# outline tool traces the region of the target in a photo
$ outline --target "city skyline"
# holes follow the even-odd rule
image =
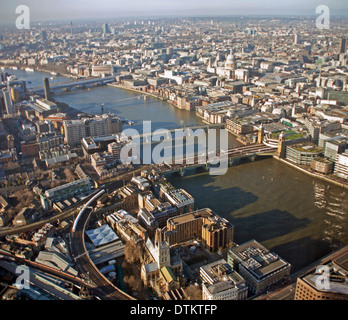
[[[64,0],[58,3],[50,0],[47,1],[29,0],[24,1],[18,0],[7,2],[3,0],[0,3],[1,10],[0,17],[0,25],[9,24],[13,23],[17,17],[16,8],[21,5],[29,6],[31,22],[35,22],[75,20],[108,19],[140,17],[138,18],[178,16],[184,17],[191,16],[216,16],[257,15],[269,15],[304,16],[317,15],[316,10],[317,6],[322,5],[328,6],[331,15],[345,15],[348,10],[348,3],[340,0],[332,0],[325,3],[320,3],[314,0],[303,2],[298,0],[292,1],[278,2],[274,0],[262,0],[264,1],[247,0],[242,3],[234,0],[230,1],[226,0],[217,0],[213,4],[207,0],[201,1],[192,0],[188,1],[179,0],[174,2],[153,0],[145,3],[139,0],[135,0],[126,3],[107,0],[97,1],[75,1],[73,2]]]
[[[317,2],[313,0],[285,2],[246,0],[186,1],[132,0],[126,3],[102,1],[0,1],[0,179],[0,300],[137,300],[136,305],[122,304],[121,309],[131,315],[215,314],[231,306],[215,308],[216,300],[348,300],[348,21],[346,1]],[[175,304],[175,308],[141,306],[143,300],[166,300]],[[195,304],[195,299],[214,304]]]

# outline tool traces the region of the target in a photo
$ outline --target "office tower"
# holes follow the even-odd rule
[[[294,36],[294,44],[300,44],[301,40],[301,38],[299,34],[295,33]]]
[[[5,103],[5,106],[7,114],[11,114],[15,113],[15,108],[12,101],[10,93],[11,92],[7,90],[3,90],[3,94]]]
[[[340,41],[340,46],[339,53],[345,53],[346,51],[346,38],[341,38]]]
[[[47,39],[47,33],[44,29],[41,33],[40,38],[41,36],[41,41],[46,41]]]
[[[71,20],[70,26],[71,30],[71,34],[73,34],[73,24]]]
[[[45,98],[46,100],[50,100],[51,98],[50,89],[49,80],[48,78],[44,78],[44,88]]]
[[[103,27],[103,33],[105,34],[109,34],[110,33],[110,29],[108,24],[104,24]]]

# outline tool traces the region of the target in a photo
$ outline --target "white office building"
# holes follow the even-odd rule
[[[247,298],[248,290],[245,280],[235,271],[232,268],[224,259],[222,259],[200,267],[200,276],[202,280],[202,296],[203,300],[244,300]]]

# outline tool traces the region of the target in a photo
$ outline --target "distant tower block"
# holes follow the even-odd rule
[[[345,53],[347,49],[347,39],[345,38],[341,38],[340,40],[340,44],[339,53]]]
[[[300,44],[301,42],[301,36],[299,34],[295,33],[294,36],[294,42],[295,46],[296,44]]]
[[[51,95],[50,90],[49,80],[48,78],[44,78],[44,88],[45,98],[46,100],[50,100],[51,99]]]
[[[13,104],[10,92],[9,90],[3,90],[3,94],[5,105],[6,110],[7,114],[11,114],[15,113],[15,106]]]
[[[281,132],[280,137],[279,135],[278,150],[278,156],[281,158],[285,158],[285,136],[284,132]]]
[[[292,109],[292,117],[295,117],[296,115],[296,106],[297,105],[293,104]]]
[[[264,135],[264,128],[262,124],[261,124],[258,131],[258,143],[261,144],[263,143]]]

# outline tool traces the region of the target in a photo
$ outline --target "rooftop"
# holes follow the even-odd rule
[[[297,150],[301,152],[319,153],[321,153],[323,151],[322,148],[319,147],[313,144],[309,143],[301,143],[303,144],[298,144],[289,146],[289,147]]]
[[[240,245],[233,248],[229,250],[236,255],[241,262],[245,269],[249,271],[255,277],[260,280],[262,278],[267,276],[271,273],[276,271],[284,267],[290,267],[290,264],[281,258],[275,253],[271,252],[255,240],[252,240]]]
[[[323,292],[341,294],[348,295],[348,255],[347,253],[339,258],[326,264],[324,272],[327,274],[329,281],[325,283],[321,280],[323,280],[322,271],[317,271],[317,268],[312,272],[304,276],[303,280],[319,291]]]
[[[106,224],[96,229],[86,231],[86,233],[89,237],[95,246],[97,247],[101,245],[109,243],[115,240],[119,239],[115,232]]]
[[[287,130],[289,131],[284,131],[285,139],[286,141],[290,140],[294,140],[304,138],[308,135],[307,134],[306,132],[298,132],[291,130]],[[281,132],[274,132],[276,133],[272,133],[270,136],[271,139],[279,139]]]

